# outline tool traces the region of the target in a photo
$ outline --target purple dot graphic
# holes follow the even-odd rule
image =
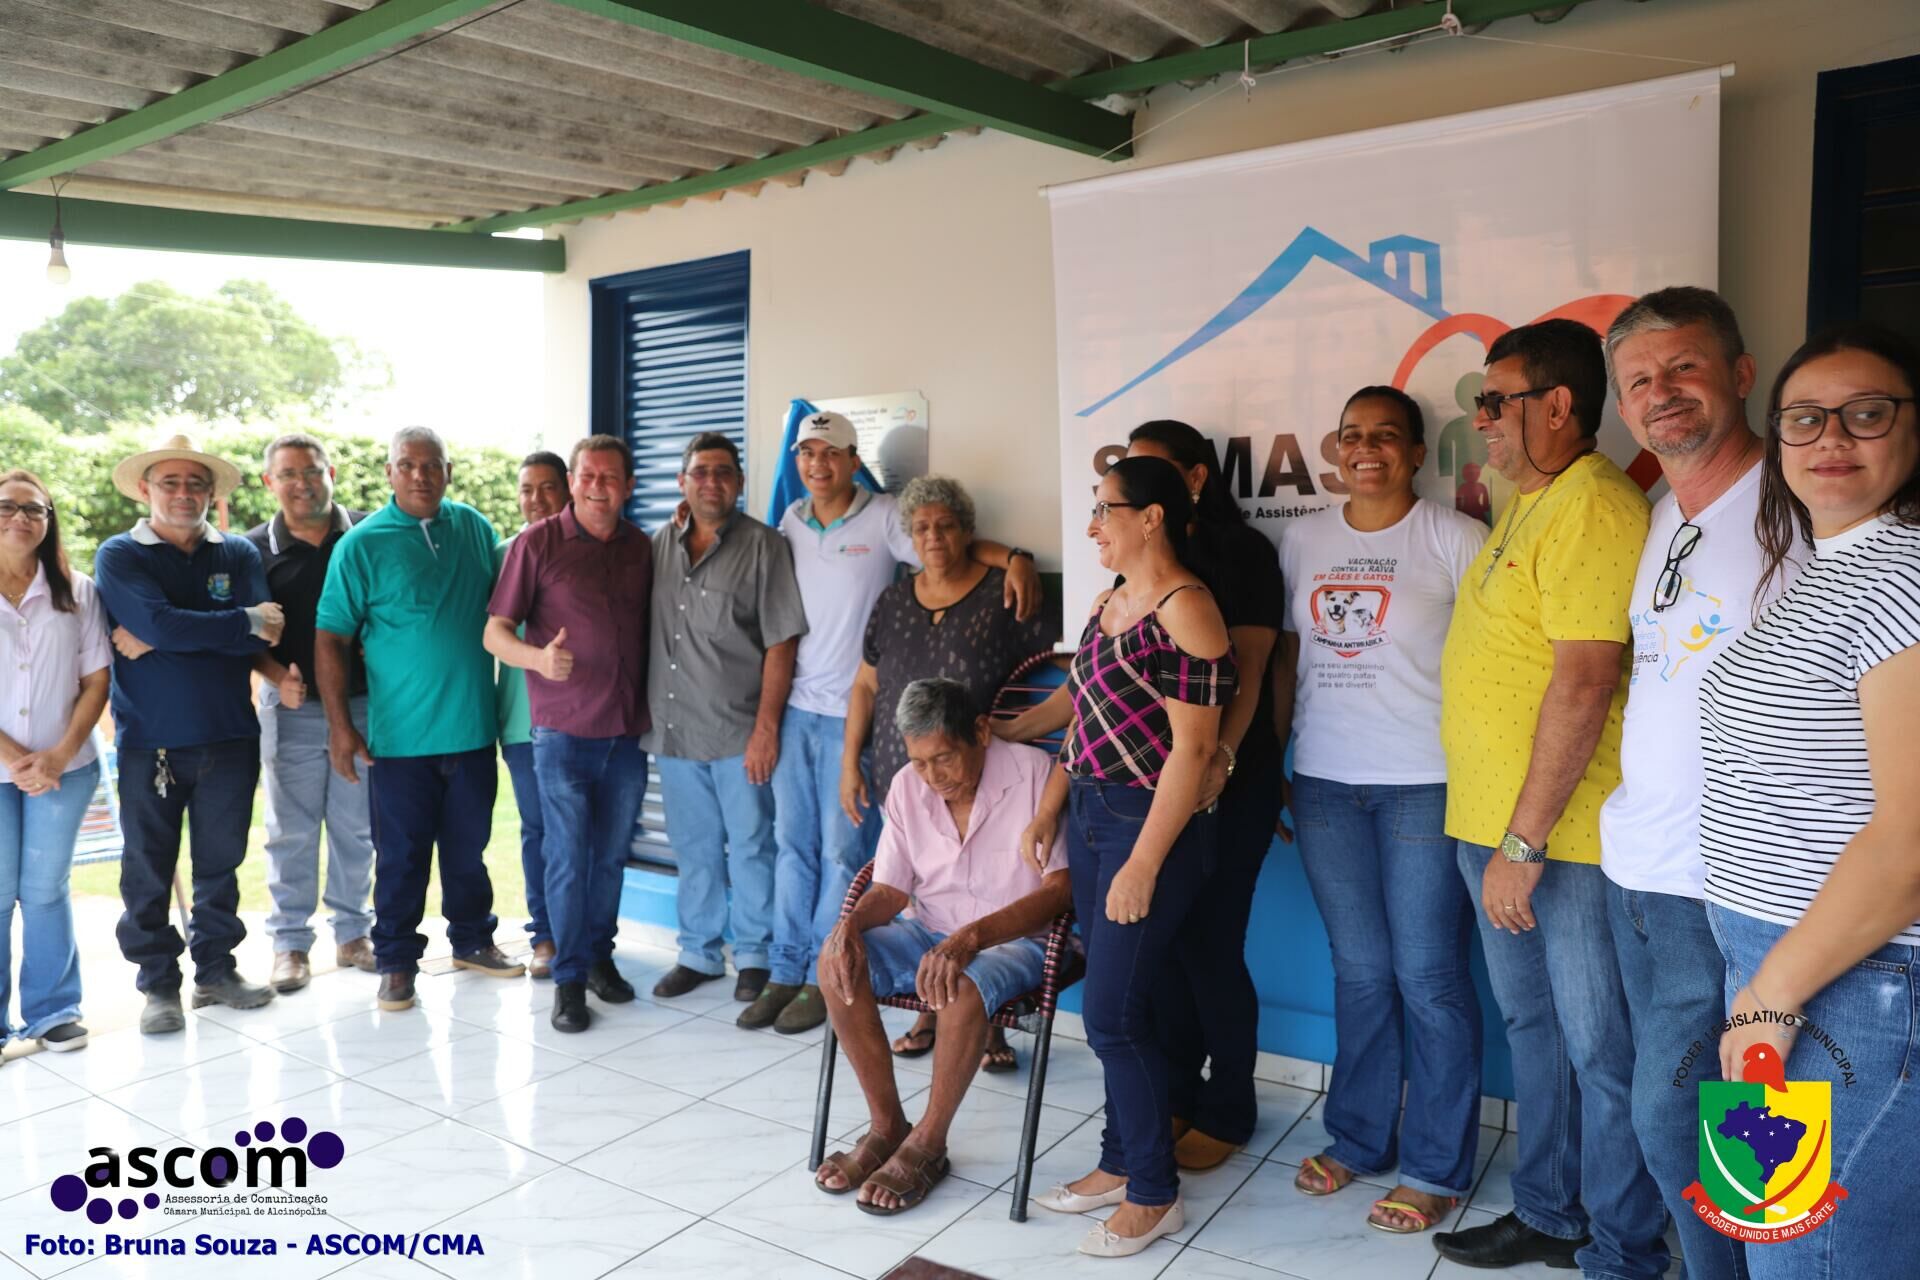
[[[67,1174],[56,1179],[51,1188],[52,1203],[61,1211],[69,1213],[81,1210],[87,1199],[87,1184],[77,1175]]]
[[[330,1131],[321,1131],[314,1134],[308,1145],[309,1159],[314,1166],[323,1169],[329,1169],[338,1165],[344,1157],[345,1152],[344,1143],[340,1136]]]
[[[231,1179],[235,1168],[234,1163],[229,1157],[223,1154],[216,1153],[210,1156],[205,1167],[214,1181],[223,1182]]]
[[[306,1123],[302,1118],[294,1117],[286,1120],[281,1126],[282,1137],[289,1142],[298,1143],[306,1137],[308,1131]]]
[[[263,1120],[254,1126],[254,1134],[261,1142],[270,1141],[275,1135],[275,1127],[271,1122]]]
[[[86,1208],[86,1216],[97,1225],[105,1225],[113,1216],[113,1205],[108,1199],[97,1199],[90,1202]]]
[[[106,1182],[109,1175],[109,1171],[106,1167],[97,1168],[92,1171],[91,1180],[94,1185],[102,1185]]]
[[[135,1200],[131,1198],[121,1199],[118,1205],[119,1216],[125,1219],[132,1219],[138,1211],[139,1206]]]
[[[251,1135],[247,1132],[243,1130],[236,1133],[234,1139],[236,1146],[244,1148],[248,1146],[252,1140]]]
[[[148,1192],[143,1198],[143,1202],[146,1208],[151,1209],[157,1208],[161,1202],[160,1196],[156,1193],[152,1192]]]

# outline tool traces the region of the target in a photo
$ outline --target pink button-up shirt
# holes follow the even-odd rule
[[[67,731],[78,696],[80,679],[109,666],[112,658],[104,617],[92,580],[78,571],[71,574],[75,611],[57,612],[51,600],[45,569],[41,566],[17,609],[0,596],[0,731],[30,752],[55,746]],[[69,771],[90,764],[98,754],[89,739],[68,763]]]
[[[1019,837],[1037,813],[1053,762],[1047,752],[995,739],[990,742],[970,814],[968,835],[962,840],[944,801],[909,765],[894,776],[884,806],[885,823],[876,853],[873,881],[909,895],[913,915],[928,929],[945,936],[1040,889],[1042,879],[1019,854]],[[1046,866],[1049,873],[1067,868],[1064,840],[1058,831]]]

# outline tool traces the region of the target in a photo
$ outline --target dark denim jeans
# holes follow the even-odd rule
[[[1512,1057],[1519,1114],[1516,1167],[1511,1180],[1516,1215],[1528,1226],[1560,1239],[1593,1236],[1576,1258],[1585,1275],[1596,1280],[1661,1280],[1668,1268],[1665,1207],[1632,1129],[1634,1059],[1630,1016],[1608,919],[1608,884],[1599,865],[1549,860],[1531,899],[1537,928],[1517,934],[1493,927],[1479,906],[1485,867],[1498,851],[1461,840],[1457,848],[1461,877],[1474,904],[1493,992],[1501,1008]]]
[[[625,866],[647,783],[647,757],[635,736],[586,738],[535,725],[532,732],[535,770],[539,785],[546,838],[546,908],[556,949],[551,975],[557,983],[583,983],[593,962],[612,959]]]
[[[521,856],[526,899],[530,918],[526,928],[533,943],[552,942],[553,936],[546,911],[545,890],[544,829],[540,791],[534,768],[532,743],[502,744],[500,751],[506,765],[520,818]]]
[[[1088,960],[1081,1004],[1088,1043],[1102,1063],[1106,1086],[1106,1115],[1100,1169],[1128,1178],[1127,1199],[1149,1207],[1173,1203],[1180,1188],[1173,1153],[1167,1062],[1154,1031],[1151,1008],[1159,976],[1169,964],[1183,923],[1203,887],[1206,856],[1215,837],[1214,816],[1200,813],[1190,819],[1159,871],[1148,915],[1135,925],[1108,921],[1104,907],[1113,877],[1129,859],[1155,795],[1146,789],[1075,778],[1071,785],[1066,835],[1074,905]]]
[[[1240,760],[1233,779],[1221,795],[1215,821],[1215,845],[1210,873],[1178,936],[1173,956],[1153,1000],[1156,1033],[1168,1063],[1172,1112],[1208,1135],[1236,1146],[1249,1141],[1258,1122],[1254,1080],[1259,1016],[1258,996],[1244,955],[1254,891],[1273,838],[1281,801],[1281,757],[1276,751]]]
[[[1628,890],[1608,883],[1609,920],[1631,1018],[1636,1053],[1632,1089],[1633,1128],[1650,1171],[1677,1226],[1683,1252],[1685,1280],[1746,1280],[1745,1246],[1703,1224],[1681,1193],[1698,1177],[1698,1082],[1721,1080],[1717,1045],[1724,1014],[1724,960],[1712,933],[1704,901],[1676,895]],[[1692,1059],[1683,1087],[1675,1087],[1676,1068],[1687,1058]]]
[[[1920,946],[1892,944],[1881,947],[1819,992],[1806,1006],[1805,1014],[1848,1058],[1854,1078],[1849,1086],[1835,1060],[1835,1051],[1803,1028],[1787,1058],[1786,1079],[1831,1082],[1831,1178],[1849,1192],[1829,1222],[1799,1239],[1747,1247],[1747,1265],[1754,1280],[1877,1280],[1920,1276],[1920,1216],[1914,1212],[1915,1163],[1920,1150],[1920,1000]],[[1725,958],[1724,997],[1729,1004],[1786,930],[1784,926],[1709,904],[1709,921]]]
[[[140,968],[135,984],[141,992],[178,991],[183,977],[177,957],[190,948],[198,984],[216,984],[236,970],[232,954],[247,932],[238,915],[239,891],[236,872],[244,859],[260,762],[258,738],[248,737],[190,747],[159,749],[126,748],[119,753],[118,784],[124,845],[119,879],[124,911],[115,933],[124,957]],[[183,818],[189,822],[192,899],[188,940],[182,940],[170,917],[171,888],[178,857]],[[162,796],[154,783],[163,756],[170,779]]]
[[[443,916],[448,920],[448,937],[456,956],[491,947],[496,924],[490,878],[483,859],[497,787],[497,768],[492,745],[471,751],[414,757],[381,756],[368,772],[373,837],[376,851],[375,922],[371,935],[380,972],[414,972],[428,940],[420,931],[435,849],[438,845]]]
[[[1469,968],[1472,909],[1458,873],[1455,844],[1444,832],[1446,785],[1356,786],[1295,774],[1292,806],[1304,871],[1327,929],[1334,965],[1337,1046],[1323,1120],[1332,1141],[1326,1154],[1360,1176],[1378,1175],[1400,1163],[1402,1184],[1431,1195],[1464,1197],[1471,1190],[1477,1145],[1482,1046],[1481,1011]]]

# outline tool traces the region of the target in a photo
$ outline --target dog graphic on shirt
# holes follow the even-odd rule
[[[1333,583],[1317,587],[1309,600],[1314,623],[1312,641],[1347,658],[1390,642],[1384,623],[1390,596],[1387,587],[1373,584]]]

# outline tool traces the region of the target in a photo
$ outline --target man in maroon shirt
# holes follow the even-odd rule
[[[596,434],[575,444],[569,471],[570,504],[559,513],[528,526],[509,547],[489,608],[484,646],[505,664],[526,670],[534,764],[545,830],[546,902],[556,950],[551,971],[557,987],[551,1025],[563,1032],[582,1032],[589,1026],[586,991],[611,1004],[631,1001],[636,993],[612,962],[623,870],[647,780],[647,759],[637,739],[650,725],[645,695],[652,554],[649,538],[620,514],[635,485],[629,445],[614,437]]]

